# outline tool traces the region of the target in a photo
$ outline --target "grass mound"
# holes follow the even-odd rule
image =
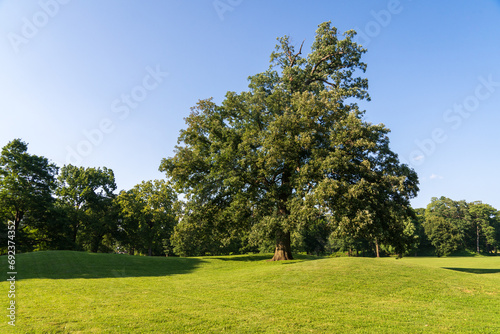
[[[32,279],[36,278],[61,279],[88,278],[106,278],[129,277],[160,276],[164,276],[187,273],[193,271],[199,264],[202,260],[195,258],[174,258],[144,257],[114,254],[87,253],[83,252],[67,251],[45,251],[18,255],[18,265],[19,279]]]
[[[17,259],[18,275],[16,300],[17,310],[16,332],[29,333],[258,333],[334,333],[387,333],[452,332],[489,333],[500,332],[500,257],[460,258],[406,258],[401,260],[364,258],[322,258],[299,256],[297,260],[284,262],[267,262],[271,255],[259,255],[191,258],[154,258],[109,254],[92,254],[76,252],[54,251],[18,255]],[[10,329],[5,319],[0,325],[0,332],[8,332]],[[0,288],[7,297],[8,282],[0,282]],[[2,268],[7,268],[6,257],[1,257]]]

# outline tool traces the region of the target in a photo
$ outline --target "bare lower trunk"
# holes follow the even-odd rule
[[[73,230],[72,240],[75,246],[77,243],[77,239],[78,229],[78,225],[76,225]]]
[[[376,256],[378,258],[380,257],[379,250],[378,240],[376,238],[375,240]]]
[[[278,231],[276,235],[276,245],[275,252],[273,257],[270,261],[292,260],[293,258],[291,251],[291,243],[290,232],[288,232]]]
[[[14,229],[16,236],[17,234],[19,229],[20,223],[24,215],[24,212],[17,210],[15,216],[14,225],[15,229]]]
[[[90,251],[93,253],[97,253],[99,249],[100,244],[101,242],[99,237],[94,237],[91,242],[91,247]]]
[[[476,237],[477,253],[478,255],[480,252],[480,248],[479,244],[480,238],[479,228],[479,224],[477,224],[476,233]]]

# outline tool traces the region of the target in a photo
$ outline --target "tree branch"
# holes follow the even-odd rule
[[[301,44],[301,45],[299,49],[298,53],[292,56],[292,54],[290,50],[288,48],[288,58],[290,62],[290,67],[293,67],[295,63],[296,58],[302,53],[302,48],[305,41],[305,39]]]
[[[314,74],[318,66],[325,61],[330,58],[336,55],[340,55],[344,53],[341,51],[336,53],[330,54],[329,54],[320,59],[313,67],[310,73],[311,77]]]
[[[335,84],[330,82],[325,79],[319,78],[315,79],[311,79],[313,80],[309,79],[310,80],[306,81],[306,85],[310,84],[314,82],[319,81],[323,82],[330,86],[334,88],[335,88],[339,87]]]

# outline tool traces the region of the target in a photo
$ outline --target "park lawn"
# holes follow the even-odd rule
[[[96,254],[66,251],[49,251],[17,255],[16,307],[16,329],[9,327],[6,307],[0,325],[0,332],[35,333],[311,333],[434,333],[438,332],[475,333],[500,333],[500,257],[438,258],[321,258],[297,255],[298,260],[282,262],[266,262],[272,255],[258,255],[180,258],[143,257],[113,254]],[[0,282],[3,304],[7,307],[8,283]],[[6,257],[2,256],[0,265],[7,271]]]

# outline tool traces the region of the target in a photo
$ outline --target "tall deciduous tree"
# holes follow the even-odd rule
[[[92,168],[78,167],[71,165],[65,165],[61,169],[58,179],[58,187],[56,192],[60,200],[65,206],[69,212],[69,216],[72,222],[73,238],[73,242],[78,243],[78,236],[82,237],[81,243],[86,244],[92,252],[97,252],[105,234],[109,233],[114,229],[111,225],[114,220],[110,215],[116,186],[113,170],[106,168]]]
[[[476,238],[476,252],[480,254],[480,246],[482,237],[483,237],[487,248],[496,248],[497,243],[495,227],[496,227],[498,219],[497,214],[497,210],[490,205],[483,203],[480,200],[475,202],[469,203],[469,211],[474,228],[475,226]]]
[[[200,101],[186,120],[187,128],[181,132],[175,156],[162,161],[160,169],[166,172],[179,190],[185,193],[188,201],[199,203],[196,207],[203,212],[204,207],[217,207],[224,212],[249,212],[242,219],[222,214],[234,226],[241,226],[251,220],[255,229],[274,239],[276,245],[273,260],[292,259],[291,232],[319,219],[326,219],[338,235],[348,235],[395,246],[401,252],[404,248],[400,236],[404,233],[406,218],[412,214],[408,200],[416,195],[418,182],[416,173],[407,166],[399,163],[397,155],[389,149],[388,129],[383,125],[373,125],[363,120],[363,113],[354,101],[368,99],[367,80],[356,75],[367,67],[360,59],[365,50],[353,41],[355,31],[348,31],[341,37],[328,21],[320,25],[308,56],[302,57],[302,44],[297,51],[287,36],[278,39],[279,43],[271,56],[271,66],[268,71],[250,77],[249,91],[240,93],[228,92],[221,106],[209,100]]]
[[[435,248],[438,256],[447,255],[458,249],[466,250],[471,228],[471,222],[467,203],[464,201],[455,201],[445,197],[437,198],[433,197],[425,210],[425,219],[424,226],[426,234]]]
[[[149,256],[153,255],[153,247],[160,250],[156,252],[166,252],[167,254],[171,252],[170,241],[170,237],[172,233],[176,217],[174,207],[178,197],[168,183],[163,180],[155,180],[153,181],[145,181],[126,192],[122,191],[116,200],[120,208],[120,212],[122,219],[119,229],[123,242],[127,244],[130,249],[145,250]]]
[[[26,227],[24,223],[28,217],[33,221],[40,219],[53,204],[53,200],[52,193],[55,188],[55,176],[57,173],[57,167],[42,156],[32,155],[27,152],[28,144],[19,139],[15,139],[2,148],[0,159],[0,213],[9,220],[14,222],[16,234]]]

